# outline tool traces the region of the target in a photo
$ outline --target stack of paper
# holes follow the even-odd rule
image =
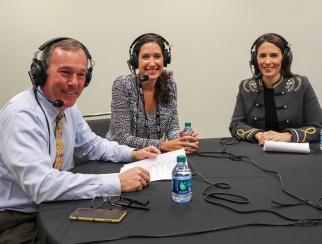
[[[150,172],[150,181],[169,180],[173,179],[172,178],[172,170],[173,168],[176,164],[176,159],[178,155],[185,155],[185,153],[184,149],[180,149],[178,150],[161,154],[156,157],[158,158],[152,159],[147,159],[139,161],[132,163],[126,164],[122,167],[120,171],[121,173],[131,168],[138,166],[144,168]]]
[[[284,152],[303,153],[308,153],[310,152],[309,143],[297,143],[285,142],[281,142],[265,141],[263,148],[264,151],[273,151]]]

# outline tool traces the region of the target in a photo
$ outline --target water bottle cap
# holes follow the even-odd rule
[[[185,122],[185,127],[191,127],[191,122]]]
[[[186,157],[183,155],[178,155],[177,158],[177,162],[185,162],[186,161]]]

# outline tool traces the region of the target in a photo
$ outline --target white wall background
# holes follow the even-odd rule
[[[174,77],[178,85],[179,123],[183,126],[185,121],[191,121],[194,129],[199,132],[200,138],[229,136],[228,128],[235,103],[239,82],[251,76],[248,62],[250,58],[250,48],[256,38],[262,34],[272,32],[280,34],[290,43],[294,56],[292,72],[308,76],[320,100],[322,99],[321,71],[322,40],[322,0],[272,0],[268,1],[256,0],[125,0],[28,0],[0,0],[0,80],[1,84],[0,97],[0,107],[3,107],[10,98],[31,85],[27,72],[30,66],[33,55],[40,45],[53,37],[66,36],[79,40],[87,47],[96,63],[91,84],[84,91],[77,103],[83,114],[110,111],[111,93],[112,84],[116,77],[129,73],[126,62],[129,58],[128,49],[134,39],[144,33],[151,32],[161,34],[172,46],[172,62],[167,69],[174,71]]]

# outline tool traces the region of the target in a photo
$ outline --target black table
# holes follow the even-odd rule
[[[178,233],[187,233],[215,229],[208,233],[176,237],[146,238],[141,237],[118,240],[117,243],[249,243],[321,243],[322,231],[322,224],[313,224],[286,226],[264,226],[268,224],[274,224],[281,225],[290,223],[290,221],[268,212],[252,213],[239,213],[225,207],[209,203],[204,200],[203,189],[209,185],[200,176],[194,176],[192,185],[193,195],[191,202],[184,204],[179,204],[172,201],[171,194],[171,181],[152,182],[142,191],[124,194],[129,197],[144,201],[150,199],[150,211],[127,209],[128,214],[122,222],[118,224],[77,221],[69,221],[69,215],[79,207],[90,207],[91,200],[68,201],[40,204],[38,218],[39,232],[42,243],[80,243],[134,235],[146,235],[159,236]],[[214,191],[237,194],[244,196],[250,200],[250,204],[239,204],[216,200],[240,211],[259,209],[273,210],[290,218],[298,219],[319,218],[321,211],[306,204],[289,207],[279,207],[270,201],[275,201],[283,203],[299,203],[295,199],[283,192],[277,175],[267,173],[258,168],[249,160],[236,161],[226,158],[203,157],[196,155],[188,155],[188,161],[192,172],[200,174],[213,183],[223,182],[231,185],[231,189],[214,189]],[[282,175],[286,190],[295,195],[315,203],[318,198],[322,197],[322,154],[317,143],[310,143],[310,154],[280,153],[265,152],[260,145],[240,141],[238,144],[226,146],[226,151],[235,155],[252,157],[259,166],[266,169],[278,172]],[[119,164],[97,161],[90,161],[71,169],[75,173],[105,173],[118,172],[123,164]],[[219,144],[220,139],[201,139],[199,151],[222,151],[223,146]],[[245,226],[259,223],[263,225]]]

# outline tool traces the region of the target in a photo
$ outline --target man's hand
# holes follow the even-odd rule
[[[150,176],[149,171],[143,168],[137,166],[119,174],[118,176],[120,180],[121,190],[123,192],[131,192],[141,190],[145,187],[146,187],[150,180]]]
[[[162,153],[157,149],[157,148],[153,146],[148,146],[150,147],[147,147],[137,151],[133,151],[132,154],[132,161],[134,162],[140,160],[142,160],[148,158],[156,158],[158,154]]]

